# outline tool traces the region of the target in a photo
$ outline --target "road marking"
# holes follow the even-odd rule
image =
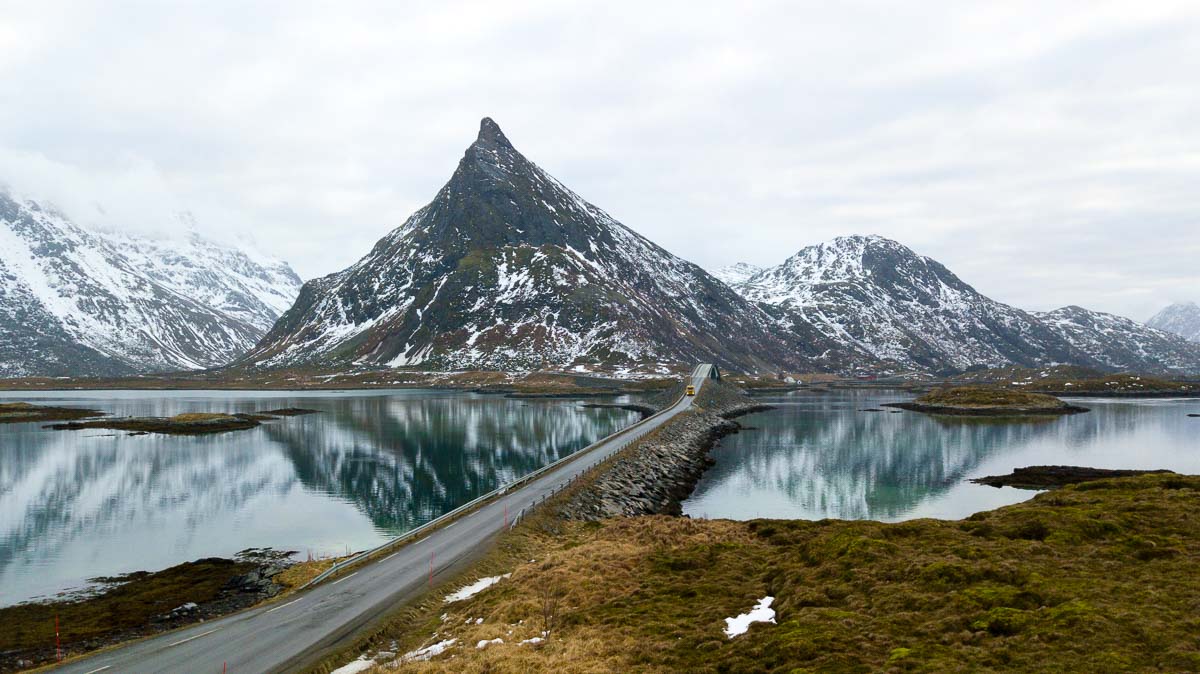
[[[458,523],[458,519],[450,524],[445,526],[444,529],[448,529],[454,526]]]
[[[381,562],[380,563],[384,562],[394,557],[399,553],[395,552],[379,561]]]
[[[90,672],[84,673],[87,674],[94,674],[107,670],[111,668],[111,666],[104,666],[97,669],[91,670]]]
[[[331,583],[330,587],[344,581],[352,577],[358,573],[357,571],[355,572],[350,574],[332,583]]]
[[[275,611],[285,608],[302,600],[303,599],[296,599],[291,602],[269,609],[264,613],[269,613]]]
[[[172,647],[183,644],[202,637],[213,633],[217,631],[222,628],[215,628],[215,629],[169,644],[168,647]]]

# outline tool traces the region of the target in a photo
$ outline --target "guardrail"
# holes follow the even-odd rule
[[[315,585],[349,567],[364,562],[372,557],[411,540],[448,522],[490,500],[504,495],[514,488],[524,485],[551,471],[568,463],[579,459],[597,447],[628,433],[634,435],[619,446],[616,451],[620,451],[643,434],[636,433],[652,420],[669,412],[687,397],[686,392],[653,415],[612,434],[568,456],[551,463],[494,490],[378,546],[335,564],[299,588],[303,590]],[[514,528],[525,511],[523,507],[508,529]],[[697,366],[692,372],[690,380],[697,379],[702,364]],[[592,466],[598,465],[601,461],[595,461]]]

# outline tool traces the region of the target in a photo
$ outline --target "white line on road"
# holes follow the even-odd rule
[[[444,529],[448,529],[454,526],[458,523],[458,520],[457,520],[453,522],[452,523],[445,526]]]
[[[94,674],[107,670],[111,668],[111,666],[104,666],[90,671],[84,674]]]
[[[391,558],[396,556],[399,552],[395,552],[379,561],[381,562],[380,563],[384,562]]]
[[[355,572],[350,574],[330,584],[330,586],[333,586],[350,578],[357,574],[359,572]]]
[[[296,599],[291,602],[269,609],[264,613],[268,613],[282,609],[292,605],[302,600],[303,599]]]
[[[214,633],[222,628],[215,628],[215,629],[169,644],[168,647],[171,647],[183,644],[202,637]]]

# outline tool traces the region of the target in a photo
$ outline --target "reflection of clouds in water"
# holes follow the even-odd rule
[[[169,539],[158,542],[184,548],[195,528],[239,509],[250,498],[266,494],[283,494],[296,482],[292,469],[280,454],[220,441],[219,437],[190,438],[187,448],[181,448],[178,439],[159,436],[99,437],[92,430],[85,433],[44,431],[21,434],[17,443],[6,437],[0,469],[0,563],[4,576],[3,597],[14,591],[9,585],[9,576],[26,577],[52,565],[72,543],[129,537],[129,532],[154,532],[170,522]]]
[[[1063,418],[1010,420],[932,417],[911,413],[859,412],[897,397],[838,393],[827,396],[781,398],[778,410],[742,418],[743,424],[755,428],[724,439],[713,453],[717,461],[685,505],[685,513],[715,517],[775,517],[896,519],[947,493],[983,465],[1002,462],[1006,456],[1029,463],[1110,462],[1117,448],[1157,448],[1154,460],[1173,464],[1153,467],[1188,467],[1193,460],[1187,451],[1186,417],[1175,408],[1152,404],[1097,404],[1093,412]],[[982,507],[988,507],[990,494],[980,495]]]
[[[622,410],[579,409],[569,401],[522,401],[448,393],[395,395],[321,396],[228,400],[184,394],[94,404],[120,415],[264,409],[288,406],[320,408],[323,414],[273,421],[251,431],[202,437],[110,435],[109,431],[58,432],[27,425],[0,426],[0,605],[78,584],[90,576],[168,565],[208,555],[226,555],[246,547],[265,545],[341,550],[345,546],[363,547],[378,541],[384,532],[410,528],[632,422],[637,415]]]

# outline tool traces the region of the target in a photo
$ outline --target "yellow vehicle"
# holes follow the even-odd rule
[[[690,385],[686,387],[686,395],[689,396],[694,396],[695,394],[695,387]]]

